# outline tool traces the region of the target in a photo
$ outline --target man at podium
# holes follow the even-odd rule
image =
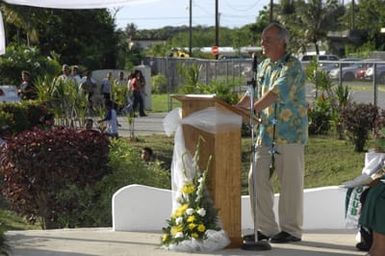
[[[284,243],[301,241],[303,218],[304,157],[304,146],[307,141],[307,128],[308,124],[307,113],[307,107],[305,95],[305,77],[300,61],[287,52],[287,46],[289,42],[289,34],[285,27],[273,22],[265,28],[262,34],[261,41],[263,53],[266,57],[258,66],[255,71],[256,75],[256,101],[252,101],[255,113],[259,113],[261,121],[258,127],[254,161],[255,168],[251,168],[249,175],[249,192],[251,201],[252,211],[258,232],[258,240],[269,239],[273,243]],[[275,219],[273,208],[274,197],[271,176],[273,172],[278,176],[281,187],[279,202],[279,224]],[[247,93],[236,106],[250,110],[251,100]],[[255,235],[246,235],[243,240],[254,240]]]

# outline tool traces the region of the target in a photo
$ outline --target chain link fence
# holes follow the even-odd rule
[[[178,71],[179,68],[195,65],[199,70],[199,82],[207,84],[212,80],[219,80],[233,83],[237,82],[245,84],[247,80],[251,79],[252,75],[252,59],[235,59],[215,60],[211,60],[187,58],[145,58],[143,64],[151,67],[152,74],[162,74],[168,79],[168,93],[177,93],[179,88],[183,85],[183,78]]]
[[[190,65],[195,65],[199,71],[198,81],[205,84],[209,84],[213,80],[223,81],[239,85],[240,90],[252,77],[252,58],[238,59],[212,60],[188,58],[165,58],[145,58],[143,64],[149,66],[153,75],[158,74],[164,75],[167,79],[167,92],[169,95],[178,93],[183,83],[183,78],[178,70],[183,67],[187,67]],[[320,63],[320,68],[331,67],[326,70],[336,86],[339,83],[349,86],[351,99],[356,102],[361,103],[371,103],[385,109],[385,62],[381,61],[375,61],[364,60],[360,61],[333,61]],[[315,98],[315,86],[308,81],[307,84],[307,96],[309,103]],[[372,67],[372,76],[356,77],[357,70],[365,67],[367,68]],[[170,99],[169,106],[171,110],[172,103]]]

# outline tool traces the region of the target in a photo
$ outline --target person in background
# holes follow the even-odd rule
[[[85,129],[88,130],[92,130],[93,128],[93,120],[91,119],[86,119],[85,125]]]
[[[72,78],[74,81],[76,86],[79,87],[80,87],[81,81],[82,81],[81,77],[79,73],[79,67],[77,65],[73,65],[75,66],[72,66],[71,73]]]
[[[303,220],[304,157],[304,147],[308,137],[307,133],[308,127],[307,108],[305,88],[305,77],[300,61],[287,52],[287,46],[289,42],[289,34],[285,27],[273,22],[265,28],[261,36],[261,42],[263,53],[267,58],[260,63],[258,67],[257,78],[258,98],[254,103],[254,111],[260,114],[261,120],[255,150],[256,167],[253,174],[252,167],[249,173],[249,191],[252,209],[252,213],[257,220],[258,228],[258,240],[269,239],[273,243],[284,243],[301,241]],[[279,200],[279,224],[277,223],[273,209],[274,196],[271,176],[273,172],[278,176],[281,188]],[[236,106],[245,109],[250,108],[250,97],[246,94]],[[243,236],[245,241],[254,241],[254,235]],[[255,199],[254,188],[258,197]],[[253,178],[256,174],[256,185]]]
[[[108,101],[111,101],[112,83],[112,72],[108,72],[106,75],[106,76],[102,81],[101,87],[101,91],[103,95],[105,100],[105,103],[106,105]]]
[[[32,100],[37,98],[37,94],[36,89],[32,82],[31,81],[31,74],[27,71],[22,71],[21,74],[21,78],[22,82],[19,86],[18,91],[18,95],[24,100]]]
[[[86,71],[86,73],[85,77],[83,77],[80,87],[85,94],[87,95],[88,103],[88,110],[91,111],[92,111],[93,107],[93,103],[92,99],[94,94],[95,94],[97,86],[96,82],[92,77],[92,71]]]
[[[58,77],[58,81],[61,81],[66,83],[66,82],[70,81],[74,82],[74,81],[71,75],[70,74],[70,68],[67,64],[63,64],[62,69],[62,74]]]
[[[118,133],[118,126],[120,126],[117,119],[117,113],[114,104],[111,100],[108,100],[106,103],[107,112],[105,118],[97,122],[105,122],[107,123],[106,134],[112,137],[116,138],[119,136]]]
[[[5,125],[0,128],[0,148],[7,145],[7,141],[10,137],[11,135],[11,131],[9,126],[7,125]]]
[[[124,74],[124,73],[122,70],[119,74],[119,79],[115,82],[120,86],[126,86],[127,84],[127,79],[125,79]]]
[[[130,91],[132,91],[133,97],[133,107],[134,113],[139,106],[139,114],[142,118],[143,117],[148,115],[144,112],[144,109],[143,92],[145,84],[144,78],[142,74],[139,70],[135,70],[134,76],[130,81]]]
[[[141,158],[144,162],[148,162],[152,161],[153,155],[153,150],[149,147],[144,147],[141,152]]]

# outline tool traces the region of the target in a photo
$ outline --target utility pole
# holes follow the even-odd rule
[[[192,0],[190,0],[189,3],[189,55],[191,58],[192,54]]]
[[[351,30],[355,30],[355,2],[356,1],[352,0],[351,5],[352,3],[352,9],[351,24]]]
[[[218,48],[219,46],[219,19],[218,4],[218,0],[216,0],[215,3],[215,44]],[[216,56],[216,59],[218,59],[218,53]]]
[[[273,0],[270,0],[270,18],[269,16],[270,23],[273,22],[273,3],[274,5]]]

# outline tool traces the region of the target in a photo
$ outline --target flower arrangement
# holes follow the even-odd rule
[[[185,179],[183,185],[180,190],[180,194],[177,200],[179,206],[175,209],[168,220],[167,219],[168,226],[163,229],[163,235],[161,239],[161,244],[162,248],[168,249],[183,250],[181,251],[196,250],[196,246],[187,245],[183,248],[189,248],[187,249],[175,248],[178,246],[191,242],[202,242],[207,239],[211,231],[217,231],[222,230],[218,224],[218,211],[214,208],[213,203],[210,199],[207,191],[206,184],[207,174],[208,170],[200,171],[197,166],[198,158],[199,143],[193,160],[195,172],[195,176],[191,179],[187,179],[186,170],[183,170]],[[203,250],[201,248],[197,250]],[[210,163],[211,156],[209,160]]]

